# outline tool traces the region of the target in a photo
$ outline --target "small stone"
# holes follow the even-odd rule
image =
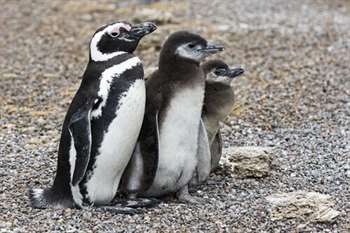
[[[267,176],[270,174],[271,166],[272,159],[273,149],[268,147],[263,147],[250,146],[246,147],[235,147],[229,148],[227,153],[230,156],[229,161],[233,163],[233,169],[234,173],[235,173],[241,177],[255,177],[259,178]]]
[[[230,27],[231,26],[224,24],[220,24],[222,25],[218,25],[217,28],[218,31],[223,32],[229,31]]]
[[[16,78],[18,75],[14,73],[6,73],[1,75],[3,76],[1,77],[6,78]]]
[[[90,14],[83,14],[82,16],[81,14],[81,19],[85,21],[88,21],[89,22],[93,20],[93,16]]]

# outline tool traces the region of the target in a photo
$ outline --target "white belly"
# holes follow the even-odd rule
[[[163,122],[160,128],[160,141],[159,162],[154,182],[151,187],[147,192],[146,195],[157,196],[172,192],[178,191],[182,187],[189,182],[192,177],[194,171],[197,164],[197,146],[199,125],[203,100],[203,88],[199,87],[192,89],[184,89],[175,94],[171,101]]]
[[[88,194],[88,198],[95,204],[107,204],[112,201],[117,191],[121,176],[130,159],[137,139],[141,128],[145,107],[145,89],[144,80],[136,80],[134,84],[129,89],[125,96],[120,101],[119,106],[116,111],[116,117],[110,124],[99,149],[99,152],[96,158],[95,167],[90,178],[88,176],[88,181],[86,184]]]

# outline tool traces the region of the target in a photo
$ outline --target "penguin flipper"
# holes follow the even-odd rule
[[[211,155],[211,171],[213,171],[219,166],[219,162],[221,158],[222,154],[222,139],[220,131],[220,129],[219,128],[216,134],[210,147]]]
[[[73,175],[72,184],[75,185],[79,183],[83,178],[85,174],[90,158],[91,144],[91,127],[90,120],[91,106],[88,101],[83,107],[79,108],[72,114],[68,128],[70,132],[73,139],[76,155],[75,166]]]
[[[207,132],[204,123],[202,119],[201,119],[199,127],[198,140],[197,156],[198,162],[196,170],[197,180],[193,180],[192,180],[191,184],[194,181],[194,184],[199,184],[203,182],[208,178],[211,168],[211,158],[210,149]]]
[[[142,190],[146,190],[152,185],[157,169],[158,165],[159,141],[159,129],[158,114],[158,110],[154,115],[146,117],[144,122],[142,132],[140,135],[140,149],[143,160],[144,170],[143,182],[143,186]]]

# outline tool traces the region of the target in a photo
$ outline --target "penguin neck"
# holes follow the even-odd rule
[[[131,53],[128,53],[124,52],[105,61],[96,61],[90,58],[86,68],[85,70],[85,74],[83,75],[89,75],[92,73],[97,75],[98,76],[105,70],[113,66],[121,63],[131,58],[135,57],[135,55]]]
[[[172,76],[167,78],[169,78],[173,77],[177,79],[181,78],[182,77],[188,79],[188,75],[192,73],[196,73],[200,70],[200,66],[198,62],[192,60],[180,58],[175,56],[161,56],[159,60],[159,71],[163,73],[172,74],[178,74],[176,75],[170,75]]]
[[[217,92],[224,92],[230,90],[234,89],[233,88],[230,83],[223,83],[221,82],[209,81],[207,79],[206,84],[208,86],[209,86]]]

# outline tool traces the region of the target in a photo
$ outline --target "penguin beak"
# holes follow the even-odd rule
[[[150,22],[145,22],[143,23],[134,25],[129,32],[129,37],[133,38],[134,39],[139,39],[146,35],[151,33],[157,29],[157,27],[154,23]]]
[[[235,69],[230,69],[228,72],[228,77],[230,77],[232,79],[241,75],[244,73],[244,69],[240,68],[233,68]]]
[[[206,47],[198,49],[198,51],[208,54],[208,55],[213,54],[220,52],[224,50],[224,46],[220,45],[210,44],[208,43]]]

